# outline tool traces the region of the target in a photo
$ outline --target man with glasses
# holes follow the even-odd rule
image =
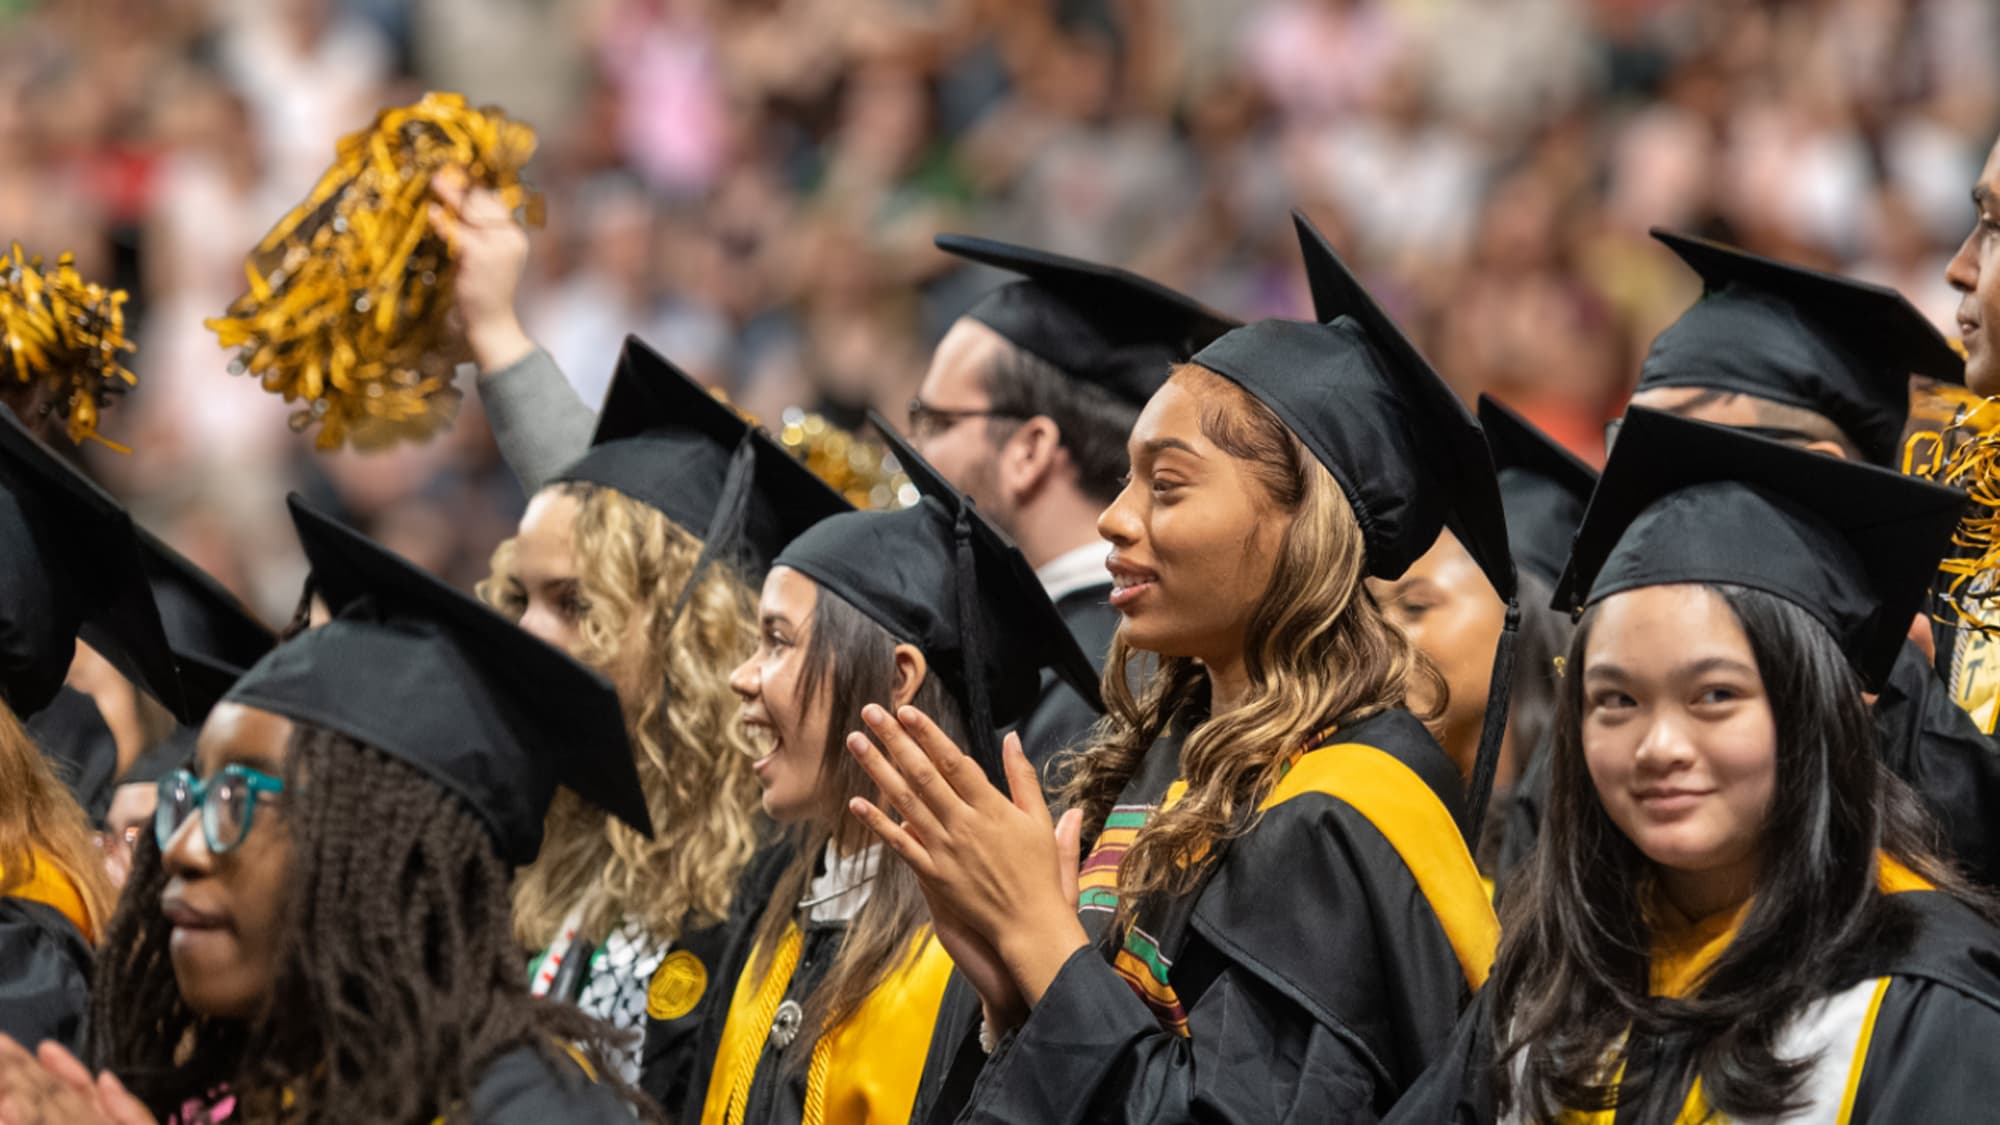
[[[960,257],[1021,275],[986,294],[954,322],[940,343],[909,412],[909,438],[920,454],[1018,544],[1086,655],[1101,667],[1119,621],[1108,600],[1107,548],[1095,529],[1098,514],[1116,498],[1128,469],[1126,440],[1142,406],[1166,379],[1170,370],[1237,322],[1138,275],[1024,247],[957,235],[937,238],[939,248]],[[1020,729],[1024,750],[1039,765],[1086,733],[1096,715],[1080,698],[1045,673],[1042,696]]]

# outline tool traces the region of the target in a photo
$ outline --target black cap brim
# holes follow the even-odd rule
[[[527,634],[516,624],[346,526],[313,510],[295,493],[287,501],[318,590],[335,616],[362,599],[379,599],[412,615],[439,622],[478,658],[498,697],[531,700],[539,732],[517,734],[533,753],[545,755],[558,782],[648,837],[653,830],[614,689],[602,677],[562,652]],[[439,778],[478,805],[477,793],[464,793],[464,778]],[[421,755],[401,755],[422,768]],[[367,709],[368,700],[353,700],[352,708]]]
[[[79,601],[79,637],[107,658],[121,673],[159,701],[184,723],[200,721],[182,694],[174,660],[142,564],[136,525],[118,502],[28,433],[11,412],[0,408],[0,486],[25,490],[33,496],[33,508],[55,523],[48,542],[66,557],[41,560],[42,565],[67,568],[66,584]]]
[[[1475,560],[1504,602],[1514,600],[1517,582],[1509,549],[1504,511],[1493,464],[1482,429],[1462,401],[1341,260],[1331,245],[1302,213],[1292,213],[1307,272],[1317,320],[1324,324],[1346,315],[1360,324],[1371,343],[1383,352],[1388,370],[1399,380],[1402,395],[1418,416],[1414,425],[1436,465],[1440,483],[1448,495],[1445,522]]]

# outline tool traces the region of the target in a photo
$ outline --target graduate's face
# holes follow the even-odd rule
[[[282,797],[266,797],[257,801],[248,832],[235,847],[220,855],[209,850],[198,814],[189,817],[170,840],[162,858],[169,880],[161,895],[161,910],[173,930],[168,947],[180,992],[192,1009],[211,1018],[242,1019],[255,1015],[272,991],[280,950],[280,912],[292,855],[291,837],[283,822]],[[205,780],[233,762],[274,776],[282,776],[294,725],[282,716],[227,701],[215,707],[201,731],[194,772]]]
[[[1213,375],[1196,381],[1177,374],[1153,396],[1135,424],[1129,443],[1132,473],[1116,500],[1099,516],[1098,531],[1113,546],[1108,563],[1115,584],[1110,603],[1121,613],[1121,633],[1129,645],[1164,655],[1232,663],[1242,660],[1247,625],[1270,583],[1279,546],[1292,518],[1275,505],[1249,462],[1220,449],[1202,430],[1202,411],[1219,405],[1204,396],[1238,393]]]
[[[511,574],[496,575],[504,584],[504,605],[525,631],[604,673],[625,700],[641,698],[645,686],[638,681],[644,667],[645,612],[633,612],[608,659],[585,641],[584,624],[590,609],[575,547],[574,529],[583,503],[576,495],[557,488],[542,489],[529,503],[514,540]]]
[[[1693,876],[1723,886],[1746,888],[1754,882],[1758,841],[1773,802],[1778,732],[1748,636],[1723,597],[1704,586],[1673,585],[1642,588],[1610,596],[1599,605],[1584,652],[1582,743],[1588,769],[1603,807],[1617,827],[1657,866],[1668,883]]]
[[[2000,328],[2000,144],[1995,145],[1973,190],[1975,225],[1947,267],[1947,281],[1963,295],[1957,314],[1959,335],[1967,351],[1966,384],[1975,394],[1986,396],[2000,394],[2000,356],[1996,356],[1993,339],[1984,330],[1989,327]]]
[[[1370,579],[1368,585],[1390,621],[1401,628],[1416,647],[1431,659],[1443,676],[1449,697],[1442,718],[1444,747],[1458,757],[1460,768],[1468,771],[1483,722],[1495,650],[1505,619],[1506,607],[1476,563],[1453,534],[1448,531],[1395,582]],[[1427,677],[1412,677],[1413,709],[1423,712],[1436,705]]]
[[[913,418],[909,433],[913,446],[948,481],[989,514],[1000,513],[1004,507],[998,480],[999,453],[987,417],[973,416],[992,407],[985,374],[1010,345],[996,331],[970,318],[959,318],[940,341],[918,393],[918,400],[939,414],[927,419]]]
[[[800,823],[817,814],[816,796],[826,749],[831,692],[819,691],[809,703],[803,698],[805,654],[810,626],[819,595],[817,584],[799,572],[783,566],[773,568],[766,577],[759,605],[759,643],[756,651],[732,672],[730,684],[741,700],[740,719],[766,750],[752,766],[762,788],[762,804],[767,814],[780,824]]]

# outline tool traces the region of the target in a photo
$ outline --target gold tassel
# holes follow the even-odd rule
[[[120,353],[134,350],[124,335],[124,305],[128,293],[81,280],[70,253],[61,254],[53,271],[43,272],[41,257],[27,258],[17,242],[9,255],[0,258],[0,341],[0,384],[44,382],[54,384],[56,413],[65,420],[71,441],[95,440],[123,453],[130,450],[97,434],[97,421],[114,400],[136,384],[136,378],[121,362]]]
[[[1984,399],[1956,386],[1938,385],[1929,392],[1955,408],[1950,422],[1938,433],[1917,432],[1905,443],[1903,472],[1965,490],[1971,505],[1954,532],[1951,551],[1939,564],[1939,575],[1931,590],[1931,617],[1949,626],[1989,635],[2000,633],[2000,591],[1995,591],[1993,575],[2000,566],[2000,396]]]
[[[429,223],[431,176],[449,167],[463,171],[471,185],[496,191],[509,207],[525,208],[531,225],[540,223],[540,199],[520,184],[519,173],[536,148],[534,131],[496,109],[471,110],[462,95],[432,92],[415,105],[384,110],[370,127],[339,140],[335,160],[306,199],[271,229],[245,262],[248,291],[221,317],[205,321],[224,347],[239,351],[231,371],[257,376],[266,390],[305,405],[288,420],[296,433],[318,425],[317,449],[378,449],[402,440],[427,440],[451,423],[462,395],[450,384],[462,347],[447,323],[454,267],[446,241]]]

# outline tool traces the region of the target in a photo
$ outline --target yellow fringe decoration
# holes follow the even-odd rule
[[[451,423],[462,395],[450,384],[462,347],[447,323],[454,266],[447,243],[429,222],[430,181],[442,169],[460,168],[472,185],[496,191],[510,207],[526,208],[531,225],[539,222],[540,199],[520,184],[519,173],[536,148],[534,130],[493,108],[473,110],[459,94],[432,92],[415,105],[384,110],[370,127],[339,140],[334,162],[307,198],[268,233],[246,260],[248,292],[231,305],[226,316],[205,321],[223,347],[239,350],[231,371],[256,375],[266,390],[308,404],[288,419],[295,433],[318,424],[317,449],[378,449],[402,440],[427,440]]]
[[[1953,551],[1939,563],[1939,578],[1931,588],[1931,618],[1952,627],[1989,635],[2000,634],[2000,594],[1993,575],[2000,574],[2000,396],[1984,399],[1958,387],[1940,384],[1928,392],[1955,407],[1951,420],[1937,433],[1918,431],[1905,442],[1903,472],[1965,490],[1972,504],[1953,534]]]
[[[56,386],[55,412],[67,422],[67,434],[74,443],[92,439],[124,453],[130,450],[97,434],[96,425],[103,411],[136,383],[136,376],[121,363],[120,353],[135,350],[124,334],[124,306],[128,293],[81,280],[70,253],[61,254],[53,271],[43,271],[41,257],[28,258],[16,242],[7,256],[0,258],[0,359],[0,383],[31,383],[42,380]]]
[[[907,475],[899,470],[883,445],[839,427],[818,414],[791,408],[783,412],[782,425],[775,436],[779,444],[858,508],[866,510],[892,510],[907,506],[916,495]]]
[[[913,504],[916,494],[907,474],[899,469],[883,444],[842,428],[819,414],[792,407],[783,410],[781,427],[772,436],[776,442],[859,510],[896,510]],[[709,394],[732,409],[752,427],[763,425],[758,418],[733,403],[725,391],[712,387]]]

